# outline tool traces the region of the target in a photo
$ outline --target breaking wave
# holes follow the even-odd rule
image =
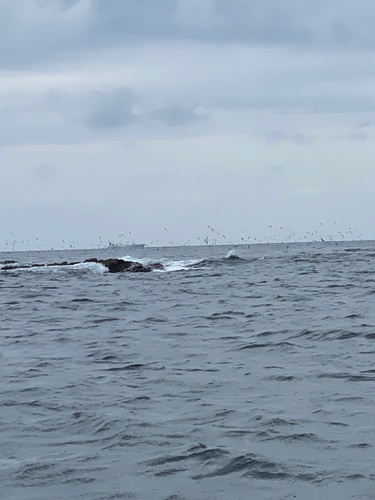
[[[162,265],[152,271],[156,273],[165,273],[195,269],[211,269],[222,265],[235,264],[250,262],[257,259],[245,259],[236,254],[234,249],[230,249],[225,256],[205,259],[197,259],[175,260],[164,257],[158,259],[146,258],[148,257],[140,258],[129,255],[114,258],[125,261],[129,261],[140,264],[145,267]],[[22,271],[41,272],[68,272],[75,271],[90,272],[96,274],[104,274],[109,272],[108,268],[101,261],[91,262],[96,258],[78,262],[70,262],[66,261],[60,262],[24,262],[13,260],[6,260],[0,261],[0,272]]]

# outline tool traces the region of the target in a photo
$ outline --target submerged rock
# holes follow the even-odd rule
[[[2,267],[1,266],[1,270],[25,269],[41,267],[65,266],[69,266],[74,265],[80,263],[78,262],[69,262],[66,261],[62,262],[45,264],[37,263],[36,264],[20,265],[14,264],[16,265],[9,265]]]

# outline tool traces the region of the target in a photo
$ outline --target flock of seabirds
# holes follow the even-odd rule
[[[108,239],[104,241],[101,236],[98,236],[98,243],[92,243],[88,246],[94,249],[136,247],[157,247],[156,249],[168,246],[175,246],[204,245],[208,246],[221,245],[232,245],[235,247],[240,245],[261,244],[278,243],[282,244],[292,242],[331,242],[337,245],[339,241],[350,240],[360,240],[362,236],[358,229],[354,230],[350,227],[344,231],[337,231],[337,234],[330,234],[323,237],[317,230],[311,231],[307,231],[303,237],[296,237],[296,233],[287,227],[288,235],[282,225],[277,228],[284,232],[278,239],[275,234],[270,237],[257,238],[249,236],[240,238],[237,243],[227,240],[226,236],[208,225],[211,235],[203,237],[197,236],[197,243],[192,243],[188,240],[182,244],[170,240],[167,245],[159,245],[159,240],[152,241],[148,244],[138,244],[133,241],[128,240],[123,244],[122,238],[127,237],[131,237],[133,231],[129,231],[129,236],[124,233],[118,234],[119,242],[114,244]],[[27,239],[19,242],[12,238],[14,233],[10,232],[11,237],[5,241],[4,252],[19,251],[19,245],[22,245],[22,250],[31,250],[35,251],[56,250],[83,249],[75,247],[75,242],[67,243],[63,238],[59,244],[55,242],[53,247],[48,248],[43,244],[39,242],[39,237],[35,237],[35,243]],[[269,228],[274,230],[275,226],[269,225]],[[164,231],[168,232],[168,228],[164,228]],[[319,226],[324,226],[321,221]],[[145,233],[140,233],[140,238]],[[245,232],[241,230],[241,235]]]

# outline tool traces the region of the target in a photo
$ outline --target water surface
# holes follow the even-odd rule
[[[375,307],[375,242],[239,246],[230,253],[230,247],[190,247],[10,253],[0,253],[0,262],[11,259],[21,264],[67,261],[82,262],[87,258],[129,257],[142,262],[163,262],[166,272],[109,274],[98,264],[11,270],[0,270],[0,393],[0,468],[1,494],[8,500],[106,500],[119,499],[154,500],[325,499],[375,498]]]

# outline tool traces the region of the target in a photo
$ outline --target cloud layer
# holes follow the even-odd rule
[[[375,17],[375,4],[370,0],[360,0],[356,2],[349,0],[286,0],[282,2],[276,0],[187,0],[80,0],[0,0],[1,17],[0,24],[1,41],[0,64],[5,68],[26,68],[36,64],[62,62],[74,57],[81,61],[91,52],[102,49],[133,47],[138,44],[189,42],[223,45],[239,43],[254,47],[262,46],[282,46],[298,49],[324,51],[371,50],[375,45],[375,34],[373,28]]]
[[[0,211],[6,214],[3,232],[31,232],[43,228],[46,242],[51,231],[82,246],[93,242],[98,232],[115,242],[115,235],[139,228],[150,241],[203,241],[208,224],[238,242],[245,227],[258,239],[272,237],[263,228],[294,226],[296,238],[323,218],[327,227],[334,222],[358,227],[368,237],[375,237],[370,215],[375,209],[373,162],[375,150],[375,4],[369,0],[264,0],[16,0],[0,0],[0,166],[1,170]]]

